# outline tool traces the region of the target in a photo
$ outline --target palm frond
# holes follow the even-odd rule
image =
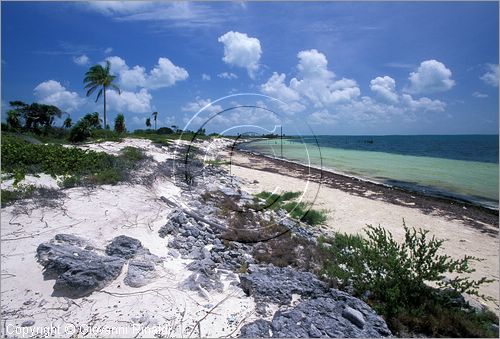
[[[111,82],[110,87],[118,92],[118,94],[121,94],[121,92],[120,88],[116,85],[112,83]]]
[[[101,96],[103,92],[103,89],[101,88],[97,95],[96,101],[94,102],[97,102]]]
[[[90,84],[89,85],[90,85],[90,87],[87,92],[86,95],[88,97],[92,95],[98,87],[98,85]],[[89,86],[84,87],[86,88],[89,87]]]

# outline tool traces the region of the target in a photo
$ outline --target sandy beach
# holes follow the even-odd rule
[[[368,190],[361,181],[356,186],[357,194],[325,184],[319,185],[311,174],[309,182],[297,168],[243,153],[233,153],[231,166],[206,167],[197,186],[189,188],[165,174],[167,162],[175,157],[172,147],[153,145],[150,140],[124,139],[123,141],[86,144],[77,147],[117,154],[126,146],[140,148],[148,157],[148,162],[133,174],[133,181],[124,184],[60,189],[56,179],[47,175],[29,176],[21,183],[50,188],[59,193],[54,198],[22,200],[3,208],[1,212],[2,246],[2,332],[9,337],[28,337],[39,335],[35,330],[56,328],[50,335],[66,337],[150,337],[155,335],[179,337],[199,336],[204,337],[238,336],[242,327],[257,319],[271,319],[278,309],[287,309],[300,303],[300,294],[291,294],[291,300],[283,304],[269,302],[263,311],[251,294],[242,290],[239,278],[251,250],[239,244],[234,251],[218,240],[181,238],[187,241],[203,240],[197,248],[190,247],[192,252],[173,246],[181,237],[173,235],[158,236],[169,222],[175,209],[168,201],[172,201],[186,211],[195,211],[212,222],[222,222],[214,212],[214,207],[200,198],[202,193],[222,191],[229,197],[237,195],[251,202],[252,194],[264,191],[302,191],[304,201],[314,202],[314,208],[328,210],[327,223],[312,231],[317,234],[331,235],[335,232],[361,233],[366,224],[385,226],[399,241],[403,235],[402,220],[409,226],[422,227],[437,237],[446,239],[443,251],[456,259],[466,254],[485,259],[475,265],[474,279],[485,276],[496,281],[481,288],[481,292],[495,300],[487,306],[498,313],[498,226],[484,221],[494,218],[486,213],[475,218],[470,213],[459,218],[451,218],[453,210],[423,210],[403,200],[398,203],[387,201],[375,186]],[[41,243],[50,243],[59,234],[68,234],[82,238],[90,249],[100,255],[106,253],[108,244],[119,235],[138,239],[157,260],[152,277],[144,286],[131,286],[126,283],[132,261],[125,263],[120,275],[103,288],[81,298],[71,298],[55,293],[53,278],[44,277],[44,268],[36,256]],[[196,145],[207,151],[203,160],[227,159],[230,140],[215,139]],[[233,266],[220,266],[210,271],[215,280],[202,280],[207,268],[193,271],[193,266],[214,260],[219,254]],[[197,232],[207,232],[211,228],[199,222]],[[2,182],[2,189],[12,188],[12,179]],[[361,337],[377,332],[362,332]],[[347,178],[342,187],[349,187]],[[213,282],[218,288],[209,289]],[[426,200],[420,196],[419,204]],[[213,252],[218,247],[223,252]],[[188,143],[179,141],[181,146]]]
[[[499,258],[498,213],[478,207],[442,199],[433,198],[387,188],[379,185],[333,174],[329,176],[324,171],[322,179],[315,175],[317,171],[306,167],[261,156],[252,155],[245,152],[234,152],[231,157],[231,173],[246,180],[245,188],[254,193],[265,191],[277,192],[290,191],[304,192],[303,201],[314,202],[313,208],[328,210],[327,223],[320,229],[326,234],[341,232],[353,234],[363,234],[366,225],[380,225],[388,230],[400,241],[404,235],[403,218],[407,226],[424,229],[437,238],[446,240],[443,247],[445,253],[455,258],[471,255],[485,260],[473,263],[476,270],[471,276],[477,279],[484,276],[496,281],[481,288],[481,292],[495,300],[486,304],[498,313],[499,287]],[[338,182],[330,178],[335,176]]]

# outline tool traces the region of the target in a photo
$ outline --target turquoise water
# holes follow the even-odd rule
[[[498,160],[494,162],[464,160],[444,158],[434,156],[420,156],[399,154],[400,152],[385,152],[322,146],[318,147],[316,143],[285,139],[283,143],[283,158],[317,167],[363,178],[429,194],[449,196],[474,202],[491,207],[498,208],[499,189],[499,169]],[[245,144],[242,148],[281,158],[281,145],[279,140],[264,140]],[[360,148],[367,149],[366,143],[361,143]],[[318,144],[326,144],[320,140]],[[368,144],[375,143],[370,140]]]

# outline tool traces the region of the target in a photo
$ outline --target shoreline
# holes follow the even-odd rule
[[[416,191],[349,175],[313,166],[308,166],[289,160],[273,158],[253,151],[238,149],[232,149],[231,164],[272,173],[276,173],[301,179],[306,178],[314,182],[355,195],[375,200],[379,200],[396,205],[418,209],[426,213],[434,212],[451,219],[457,219],[493,236],[498,236],[499,219],[498,221],[499,211],[482,205],[452,197],[431,195]],[[250,163],[235,160],[234,155],[242,155],[248,158]],[[494,232],[483,224],[490,225],[497,228]],[[368,191],[376,193],[368,195],[364,193]]]
[[[332,236],[337,233],[365,235],[367,225],[380,226],[389,231],[397,242],[404,241],[404,225],[428,231],[430,236],[444,241],[440,252],[458,260],[466,255],[484,259],[473,263],[472,267],[475,271],[470,274],[471,278],[478,280],[485,277],[494,281],[480,288],[480,293],[493,298],[492,302],[470,297],[472,303],[486,305],[497,314],[499,309],[499,286],[498,255],[499,243],[498,212],[479,207],[453,201],[411,193],[406,191],[381,185],[288,162],[243,152],[233,151],[228,168],[231,174],[243,180],[245,190],[255,194],[265,191],[281,194],[288,191],[302,191],[301,201],[312,204],[312,208],[324,211],[327,217],[326,222],[311,229],[321,235]]]
[[[353,178],[358,180],[405,191],[419,195],[443,199],[475,206],[498,212],[500,208],[499,202],[485,197],[476,197],[452,192],[445,189],[441,189],[437,187],[414,184],[389,178],[380,178],[382,179],[364,177],[353,173],[339,171],[329,167],[323,167],[318,165],[312,164],[307,165],[298,161],[288,159],[284,158],[280,159],[271,156],[251,149],[240,148],[241,145],[250,144],[256,140],[244,140],[233,149],[239,151],[248,153],[256,156],[260,156],[271,159],[317,169],[323,171],[346,177]],[[392,181],[396,184],[388,183]]]

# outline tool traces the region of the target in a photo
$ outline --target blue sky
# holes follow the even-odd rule
[[[233,109],[215,117],[205,126],[210,131],[243,131],[249,125],[268,130],[277,125],[283,125],[288,133],[345,134],[469,134],[498,133],[499,106],[498,101],[498,2],[395,3],[317,2],[263,3],[259,2],[193,3],[116,2],[36,3],[2,2],[2,113],[12,100],[35,101],[58,105],[76,120],[87,112],[102,111],[102,102],[94,103],[94,98],[86,98],[82,83],[84,73],[92,65],[109,60],[123,94],[110,91],[108,111],[111,120],[120,112],[124,113],[128,129],[145,128],[144,121],[154,110],[159,112],[158,126],[176,125],[195,129],[219,111],[240,105],[253,105],[274,111],[255,108]],[[199,115],[194,115],[208,105]]]

